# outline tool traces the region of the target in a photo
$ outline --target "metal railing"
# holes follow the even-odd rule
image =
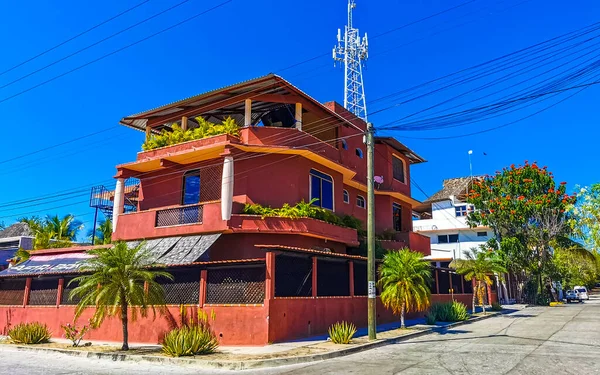
[[[203,219],[203,205],[193,205],[191,206],[185,206],[160,210],[156,211],[156,218],[155,227],[161,227],[177,225],[202,223]]]

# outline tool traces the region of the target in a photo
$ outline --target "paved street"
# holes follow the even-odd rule
[[[0,353],[0,373],[17,375],[56,374],[214,374],[345,374],[489,374],[600,374],[600,299],[593,295],[591,300],[584,303],[552,308],[529,308],[513,314],[458,327],[443,334],[435,334],[337,359],[309,364],[281,367],[268,370],[236,372],[212,370],[201,370],[185,367],[91,360],[57,355],[37,354],[1,348]]]

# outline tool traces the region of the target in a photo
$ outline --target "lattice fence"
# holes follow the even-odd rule
[[[171,269],[167,271],[175,278],[172,281],[167,279],[159,279],[158,282],[163,286],[165,295],[165,300],[167,304],[174,304],[178,305],[185,304],[199,304],[199,291],[200,269],[196,268],[191,269],[187,268],[185,269]]]
[[[275,297],[307,297],[312,296],[312,261],[311,257],[305,256],[299,256],[280,254],[276,256],[275,273]]]
[[[57,300],[58,288],[58,278],[43,278],[41,279],[33,278],[32,281],[28,305],[42,305],[49,306],[56,305]]]
[[[349,266],[347,261],[330,260],[318,259],[317,268],[317,296],[349,296]]]
[[[0,281],[0,305],[22,305],[24,296],[25,288],[25,279],[4,279]]]
[[[354,261],[354,294],[357,296],[367,296],[368,292],[367,277],[367,262],[362,262]]]
[[[81,299],[81,298],[77,296],[73,296],[72,300],[69,299],[69,296],[72,290],[78,286],[76,282],[69,284],[73,278],[74,277],[69,277],[71,278],[66,278],[64,279],[63,290],[61,298],[61,305],[77,305]]]
[[[156,214],[156,221],[155,226],[159,227],[186,224],[202,223],[203,219],[203,205],[193,205],[195,206],[190,206],[166,209],[157,211]]]
[[[264,302],[265,294],[265,266],[251,266],[253,267],[223,268],[213,268],[208,270],[207,275],[207,288],[206,303],[213,304],[260,304]]]
[[[200,170],[201,183],[200,194],[200,201],[204,202],[222,199],[221,198],[222,172],[223,168],[222,163],[218,163],[217,165],[213,165],[208,167],[202,167]]]

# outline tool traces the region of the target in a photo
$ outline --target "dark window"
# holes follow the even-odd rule
[[[333,210],[333,181],[332,177],[321,172],[311,169],[310,174],[310,199],[317,199],[313,204],[317,206],[331,210]]]
[[[360,196],[357,196],[357,206],[361,208],[365,208],[365,206],[366,206],[364,197]]]
[[[348,150],[348,148],[347,141],[344,139],[341,140],[342,147],[344,150]]]
[[[343,190],[343,199],[344,203],[348,203],[350,202],[349,195],[348,191],[347,190]]]
[[[457,234],[452,234],[448,235],[448,242],[451,243],[458,243],[459,241],[459,235]]]
[[[446,235],[438,235],[438,243],[448,243],[448,236]]]
[[[458,234],[451,234],[447,235],[438,235],[438,243],[455,243],[459,242],[458,239],[459,239]]]
[[[355,153],[356,151],[356,156],[360,157],[358,158],[363,158],[363,151],[361,149],[357,148],[356,147]]]
[[[393,177],[394,179],[399,181],[405,183],[405,177],[404,164],[403,160],[399,158],[394,156],[393,159]]]
[[[456,206],[455,209],[456,217],[468,216],[467,215],[467,206],[465,205],[461,205],[463,206]]]
[[[402,208],[400,204],[394,203],[393,206],[393,226],[394,230],[399,231],[403,230],[402,229]]]
[[[197,170],[193,171],[189,171],[184,174],[183,193],[182,202],[184,205],[191,204],[195,204],[200,202],[200,171]]]
[[[487,232],[485,231],[481,232],[477,232],[477,237],[487,237]]]

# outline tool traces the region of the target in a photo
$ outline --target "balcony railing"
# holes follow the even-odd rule
[[[155,227],[162,227],[187,224],[195,224],[202,223],[203,219],[203,205],[195,205],[191,206],[187,206],[165,209],[156,211],[156,218]]]

